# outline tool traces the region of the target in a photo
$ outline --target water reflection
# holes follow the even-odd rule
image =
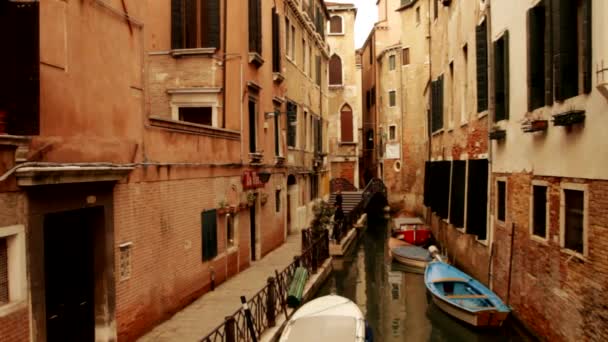
[[[369,227],[359,242],[346,257],[334,260],[334,271],[327,282],[319,291],[318,296],[335,293],[353,300],[361,309],[373,330],[375,341],[490,341],[494,342],[509,341],[526,341],[531,339],[514,328],[508,320],[502,328],[495,330],[479,330],[465,325],[447,315],[434,305],[425,287],[423,275],[406,272],[399,264],[391,263],[386,244],[388,233],[385,220],[369,222]]]

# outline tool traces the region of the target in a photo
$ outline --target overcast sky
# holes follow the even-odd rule
[[[377,9],[375,4],[377,0],[332,0],[328,2],[345,3],[350,3],[354,4],[357,8],[357,16],[355,26],[355,44],[356,48],[360,48],[363,44],[375,22],[377,21]]]

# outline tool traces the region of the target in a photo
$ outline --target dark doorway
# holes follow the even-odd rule
[[[255,204],[250,207],[250,230],[251,252],[251,261],[255,261],[256,259],[256,211]]]
[[[94,285],[95,273],[94,232],[95,228],[103,218],[103,207],[98,207],[47,214],[44,218],[44,265],[47,341],[95,341],[94,330],[95,325],[94,308]]]

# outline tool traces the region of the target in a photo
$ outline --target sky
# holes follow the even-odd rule
[[[357,8],[357,16],[355,24],[355,47],[360,48],[365,41],[373,25],[377,20],[377,11],[376,4],[377,0],[332,0],[328,2],[345,3],[353,3]]]

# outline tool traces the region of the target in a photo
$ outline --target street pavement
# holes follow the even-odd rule
[[[224,321],[224,317],[233,314],[241,305],[239,296],[244,295],[249,299],[265,286],[269,276],[274,276],[275,269],[280,272],[293,261],[293,257],[301,253],[301,235],[297,232],[287,236],[286,242],[260,260],[255,262],[246,270],[236,275],[198,299],[136,341],[141,342],[198,341]]]

